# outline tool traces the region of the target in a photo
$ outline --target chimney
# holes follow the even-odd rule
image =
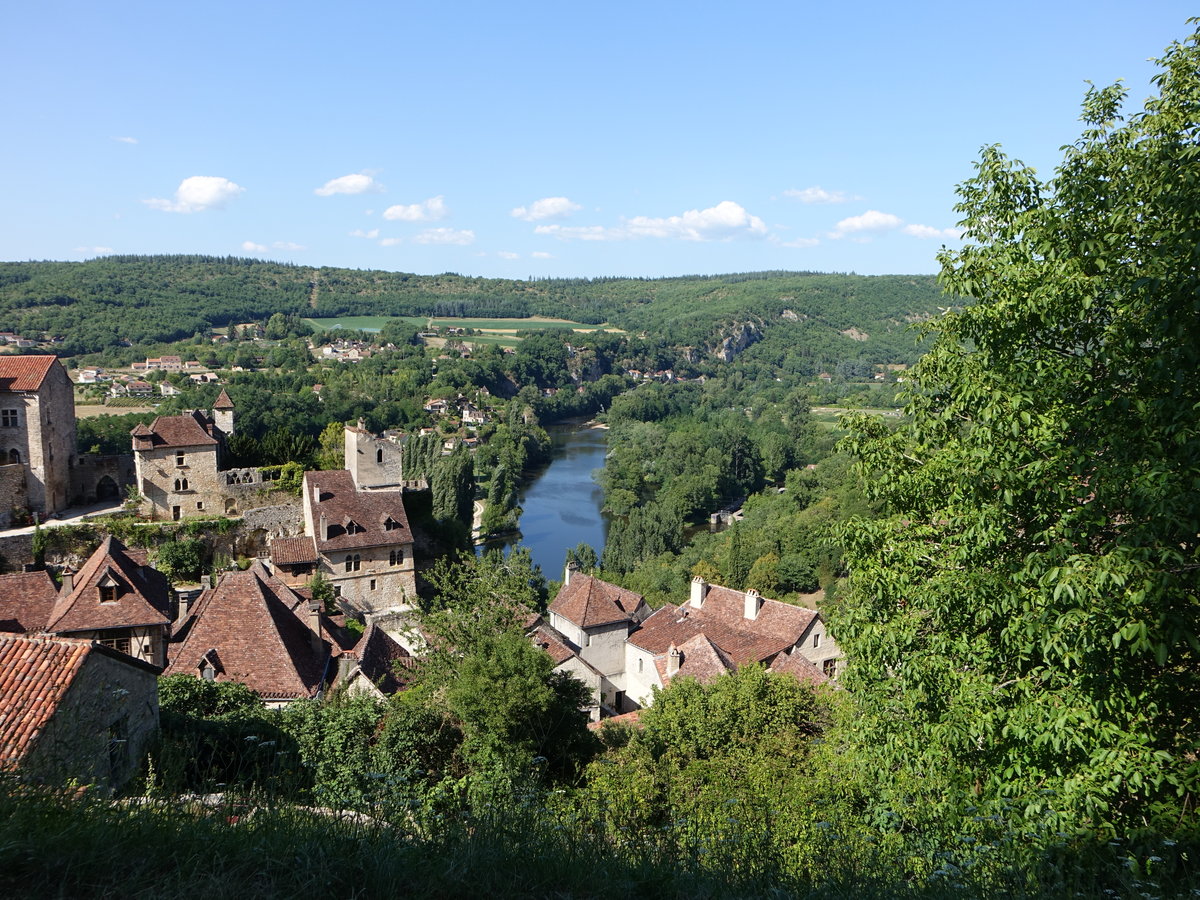
[[[579,572],[580,568],[577,561],[571,558],[566,564],[564,574],[563,585],[566,586],[570,584],[572,574]]]
[[[74,589],[74,569],[68,564],[62,569],[61,574],[62,582],[61,591],[64,595],[68,595],[72,593]]]
[[[343,686],[358,666],[358,661],[352,653],[343,653],[337,657],[337,685]]]
[[[754,589],[751,589],[744,594],[744,619],[752,621],[756,619],[762,604],[762,599],[758,591]]]
[[[321,634],[320,618],[321,606],[320,601],[313,600],[308,603],[308,623],[310,630],[311,645],[314,654],[320,655],[324,649]]]
[[[328,540],[328,527],[327,518],[324,512],[322,512],[319,518],[318,538],[322,541]]]
[[[677,674],[680,668],[682,660],[682,654],[676,646],[672,644],[669,649],[667,654],[666,677],[671,678]]]
[[[691,582],[690,593],[690,605],[697,609],[701,609],[708,589],[708,585],[704,578],[700,576],[695,576]]]

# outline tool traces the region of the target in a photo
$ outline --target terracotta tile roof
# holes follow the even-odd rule
[[[305,536],[292,538],[277,538],[270,542],[269,550],[272,562],[277,565],[285,565],[311,563],[316,563],[319,559],[312,537]]]
[[[593,731],[601,729],[609,725],[627,725],[638,728],[642,728],[640,721],[643,710],[635,710],[630,712],[602,719],[597,722],[589,723],[588,728]]]
[[[0,575],[0,632],[13,633],[40,632],[44,630],[58,597],[58,589],[47,571]]]
[[[577,655],[569,645],[565,637],[553,627],[543,623],[539,625],[530,633],[530,637],[535,645],[549,654],[556,666]]]
[[[224,388],[220,392],[213,406],[213,409],[233,409],[234,405],[232,401]]]
[[[268,701],[314,697],[323,685],[331,650],[327,626],[323,622],[320,649],[314,649],[306,601],[256,563],[248,570],[223,573],[216,588],[205,591],[189,615],[190,626],[182,643],[172,645],[165,675],[180,674],[199,676],[202,661],[207,657],[216,670],[216,680],[242,682]]]
[[[141,626],[168,625],[171,605],[169,584],[163,575],[148,565],[144,551],[130,551],[116,537],[108,536],[74,576],[73,590],[60,593],[46,626],[47,631],[61,633]],[[115,584],[117,594],[115,602],[102,603],[100,599],[100,585]]]
[[[212,433],[214,426],[211,420],[200,411],[194,410],[190,413],[174,416],[161,416],[156,418],[148,429],[148,435],[141,425],[130,432],[134,439],[135,449],[154,449],[170,447],[183,447],[210,446],[218,443]]]
[[[364,633],[352,654],[357,657],[360,669],[363,675],[385,694],[393,694],[404,687],[405,682],[397,673],[397,666],[407,669],[411,668],[415,661],[412,656],[382,629],[372,623]]]
[[[800,681],[817,685],[830,683],[830,679],[813,663],[804,657],[797,649],[788,654],[781,654],[771,666],[771,672],[791,674]]]
[[[57,363],[57,357],[34,355],[6,355],[0,358],[0,392],[35,392],[40,389],[44,380],[53,366]]]
[[[317,548],[320,554],[367,547],[409,544],[413,539],[403,501],[403,492],[398,490],[357,491],[349,470],[307,471],[304,478],[305,504],[311,504],[314,527],[320,530],[319,519],[324,516],[328,524],[341,530],[353,521],[361,530],[354,534],[340,533],[325,540],[320,533],[316,537]],[[389,519],[396,525],[390,530],[384,526]]]
[[[62,640],[45,637],[36,638],[12,635],[0,635],[0,770],[12,770],[19,765],[54,714],[92,648],[91,642]]]
[[[667,676],[667,662],[670,655],[655,659],[655,663],[664,686],[677,679],[694,678],[703,683],[709,682],[720,675],[737,668],[732,660],[704,634],[697,634],[676,648],[682,657],[679,670],[672,676]]]
[[[626,621],[635,621],[649,613],[641,595],[593,577],[576,572],[572,574],[568,583],[561,586],[548,610],[582,628],[586,628]]]
[[[804,635],[818,615],[815,611],[763,598],[756,618],[751,620],[744,617],[746,595],[742,592],[714,585],[709,586],[701,608],[697,609],[688,604],[678,607],[668,604],[656,611],[629,638],[630,642],[654,654],[665,654],[672,644],[678,648],[698,634],[704,634],[738,666],[756,662],[766,662],[777,654],[794,646]]]

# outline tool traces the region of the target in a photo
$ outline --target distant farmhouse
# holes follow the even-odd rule
[[[132,467],[128,457],[81,455],[76,452],[76,430],[72,381],[55,356],[0,356],[0,527],[8,527],[17,515],[28,513],[44,518],[73,505],[118,498],[125,484],[132,482]]]

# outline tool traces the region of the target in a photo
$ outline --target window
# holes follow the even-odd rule
[[[14,448],[9,451],[9,463],[17,464],[21,462],[21,455],[19,449]]]
[[[384,526],[386,531],[390,531],[395,530],[401,527],[399,523],[389,516],[385,521]]]
[[[345,573],[359,571],[361,567],[361,557],[358,553],[353,555],[348,555],[345,559]]]
[[[345,530],[347,534],[351,535],[363,532],[365,529],[357,523],[351,520],[347,524]]]
[[[376,452],[376,463],[383,463],[383,457],[384,453],[382,448],[378,448]]]
[[[97,641],[102,645],[126,654],[130,654],[131,643],[128,631],[124,629],[110,629],[101,631],[98,634]]]
[[[204,502],[202,501],[197,501],[196,506],[196,510],[200,511],[204,510]]]
[[[100,602],[108,604],[116,603],[118,599],[118,589],[116,585],[102,585],[98,587],[99,592]]]
[[[644,659],[639,656],[637,663],[638,672],[639,674],[643,673],[644,667]]]
[[[813,643],[812,645],[814,649],[820,647],[821,638],[821,634],[818,632],[813,635]]]
[[[389,564],[392,566],[401,565],[404,561],[404,550],[392,550],[389,555]]]
[[[370,579],[369,586],[369,590],[373,591],[376,590],[377,584],[376,579]]]
[[[174,490],[177,492],[185,492],[189,490],[188,480],[185,478],[176,478],[174,484]]]
[[[837,659],[828,659],[823,661],[822,668],[824,674],[831,679],[835,679],[837,675]]]
[[[181,452],[177,452],[175,460],[176,466],[181,467],[185,466],[185,454]]]
[[[13,428],[18,427],[19,422],[17,409],[4,409],[0,411],[0,427]]]

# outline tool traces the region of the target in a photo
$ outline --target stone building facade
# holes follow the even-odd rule
[[[0,470],[0,486],[7,488],[6,495],[12,499],[0,504],[0,524],[8,524],[13,507],[22,507],[43,516],[65,509],[71,500],[71,473],[75,464],[76,444],[73,387],[65,370],[54,356],[5,356],[0,358]]]

